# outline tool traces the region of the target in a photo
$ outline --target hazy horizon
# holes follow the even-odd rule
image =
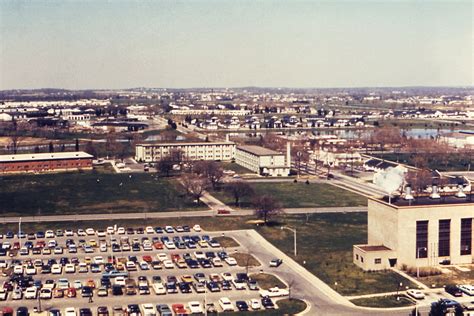
[[[72,90],[153,88],[162,89],[243,88],[248,87],[302,89],[351,88],[452,87],[472,87],[474,83],[473,3],[469,1],[293,1],[202,1],[105,2],[80,1],[38,1],[34,2],[0,1],[0,90],[23,89],[68,89]]]

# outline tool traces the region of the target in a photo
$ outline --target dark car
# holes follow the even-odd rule
[[[93,291],[91,287],[87,286],[83,286],[85,287],[82,287],[81,292],[82,297],[91,297],[93,295]]]
[[[445,291],[450,294],[456,297],[460,297],[463,296],[463,293],[457,286],[453,285],[449,285],[445,286]]]
[[[165,304],[159,304],[155,306],[160,316],[172,316],[172,312],[169,306]]]
[[[91,309],[89,308],[81,308],[79,311],[79,316],[91,316],[93,315]]]
[[[232,288],[231,283],[229,281],[225,281],[225,280],[221,282],[222,291],[223,290],[231,290]]]
[[[49,312],[50,316],[61,316],[61,313],[59,309],[53,309],[49,310]]]
[[[262,305],[265,309],[274,309],[275,307],[275,306],[272,300],[268,297],[263,297],[261,301]]]
[[[17,316],[28,316],[29,314],[28,308],[26,307],[18,307],[16,313]]]
[[[136,316],[140,315],[140,311],[139,306],[138,304],[129,304],[127,308],[127,314],[130,316]]]
[[[207,286],[209,290],[209,291],[214,292],[219,292],[220,290],[218,283],[213,281],[209,281],[211,282],[207,282]]]
[[[105,306],[99,306],[97,309],[97,316],[109,316],[109,312],[107,307]]]
[[[244,301],[236,301],[236,307],[237,307],[239,311],[248,311],[249,309],[249,308],[248,304]]]
[[[190,284],[185,282],[181,282],[180,284],[179,282],[179,288],[182,294],[183,293],[190,293],[192,292]]]
[[[118,285],[114,285],[112,288],[112,295],[119,296],[119,295],[123,295],[123,291],[122,286]]]

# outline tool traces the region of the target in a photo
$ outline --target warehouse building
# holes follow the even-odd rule
[[[431,193],[421,196],[412,196],[409,191],[402,196],[391,200],[390,204],[386,198],[368,198],[368,245],[353,245],[353,262],[364,270],[380,270],[392,267],[431,267],[443,264],[470,264],[474,261],[473,250],[473,232],[474,202],[470,193],[470,184],[466,186],[459,185],[457,192],[439,192],[435,185],[431,190]]]
[[[288,176],[290,172],[290,146],[288,142],[287,149],[287,154],[286,156],[282,153],[259,146],[255,146],[251,145],[247,146],[238,146],[236,150],[235,161],[238,164],[260,175],[267,176]]]
[[[183,157],[183,160],[204,160],[227,161],[233,160],[235,156],[236,144],[233,142],[197,142],[193,143],[177,142],[175,143],[138,144],[136,146],[135,159],[140,162],[155,162],[171,155],[175,151],[180,151]]]
[[[88,170],[92,169],[92,164],[93,156],[84,152],[62,152],[58,153],[43,153],[27,154],[5,155],[0,155],[0,174],[34,173],[62,171],[84,170]]]

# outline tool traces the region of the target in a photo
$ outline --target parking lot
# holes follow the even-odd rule
[[[274,298],[287,296],[287,290],[276,289],[269,293],[262,290],[249,276],[248,267],[238,265],[232,253],[248,251],[240,246],[229,248],[222,247],[215,237],[222,237],[222,233],[206,233],[197,225],[193,227],[146,227],[140,228],[112,227],[102,230],[86,228],[75,231],[65,230],[38,232],[28,234],[8,232],[1,236],[0,266],[2,270],[0,300],[5,299],[2,305],[16,309],[21,306],[28,308],[29,312],[39,308],[64,315],[102,315],[127,313],[133,315],[184,315],[188,313],[199,313],[204,311],[243,310],[263,310],[267,308],[277,308]],[[173,312],[168,312],[166,307],[157,305],[166,305]],[[262,266],[269,264],[261,262]]]

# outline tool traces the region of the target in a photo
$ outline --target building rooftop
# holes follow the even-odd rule
[[[243,146],[238,146],[237,149],[250,153],[254,155],[260,156],[279,155],[281,155],[281,153],[270,149],[259,146],[251,145],[247,145]]]
[[[69,159],[88,158],[92,159],[94,157],[88,153],[82,152],[60,152],[56,153],[41,153],[27,154],[5,155],[0,155],[0,163],[11,162],[39,161],[42,160],[54,160]]]
[[[391,249],[383,245],[357,245],[357,247],[366,252],[370,252],[385,251],[391,251]]]
[[[172,142],[168,141],[165,143],[142,143],[135,145],[138,146],[151,146],[149,147],[156,146],[174,146],[187,145],[185,146],[192,145],[196,146],[209,145],[235,145],[235,143],[233,142],[222,141],[214,142],[190,142],[174,141],[176,142],[170,141]]]
[[[391,197],[390,204],[396,207],[410,207],[423,206],[446,205],[465,204],[469,204],[474,203],[474,194],[470,194],[466,193],[466,197],[460,198],[455,196],[453,192],[448,194],[440,192],[441,198],[439,199],[434,199],[430,198],[428,194],[421,196],[417,196],[412,200],[407,200],[399,196]],[[386,195],[385,197],[377,199],[388,204],[390,199]]]

